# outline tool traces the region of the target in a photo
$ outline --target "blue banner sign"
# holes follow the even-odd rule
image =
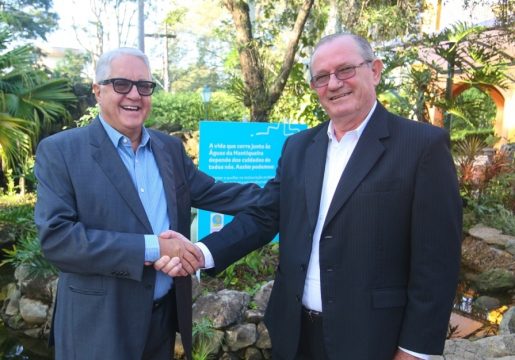
[[[274,177],[281,150],[286,137],[305,129],[307,125],[299,124],[236,122],[202,121],[200,125],[199,169],[212,176],[217,180],[225,182],[255,183],[263,187],[268,180]],[[218,231],[231,220],[231,216],[208,211],[198,210],[198,240],[212,232]]]

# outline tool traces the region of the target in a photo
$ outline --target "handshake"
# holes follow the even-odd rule
[[[201,250],[180,233],[171,230],[167,230],[159,235],[160,258],[152,264],[155,269],[173,277],[180,276],[185,276],[193,273],[205,266],[204,256]]]

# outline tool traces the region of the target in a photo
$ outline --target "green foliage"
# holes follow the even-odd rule
[[[274,274],[278,258],[278,244],[268,244],[268,245],[254,251],[244,257],[231,265],[218,275],[219,278],[223,279],[225,286],[251,292],[255,292],[259,284],[260,280],[269,280]]]
[[[465,202],[464,217],[464,228],[480,223],[502,230],[506,234],[515,235],[515,218],[514,214],[515,206],[515,161],[508,153],[498,150],[489,156],[483,154],[486,144],[479,137],[469,137],[455,143],[453,149],[455,153],[461,195]],[[480,155],[484,158],[478,162]]]
[[[425,36],[423,42],[435,54],[437,58],[432,57],[430,64],[421,57],[420,59],[440,74],[446,74],[446,88],[445,95],[436,100],[435,104],[446,111],[445,118],[445,128],[450,129],[452,115],[456,112],[452,98],[452,87],[455,80],[455,73],[460,73],[461,82],[467,83],[472,87],[480,88],[486,85],[491,86],[505,87],[509,78],[506,69],[506,65],[514,61],[514,57],[502,51],[500,40],[509,41],[508,34],[498,29],[494,37],[485,26],[473,26],[463,22],[458,22],[438,34]]]
[[[212,354],[217,348],[219,344],[214,343],[214,336],[215,332],[212,321],[209,319],[204,317],[198,322],[194,322],[192,327],[193,345],[192,354],[193,360],[202,360],[213,359],[216,354]]]
[[[379,51],[385,65],[381,82],[377,88],[378,98],[387,106],[390,111],[405,117],[424,122],[429,122],[429,107],[434,104],[435,100],[442,92],[436,85],[438,78],[437,74],[427,65],[419,61],[419,55],[417,47],[410,47],[406,48],[401,47],[382,49]]]
[[[26,168],[26,164],[32,154],[32,147],[40,131],[50,124],[61,121],[69,116],[66,105],[75,103],[76,99],[72,92],[66,79],[49,79],[47,74],[36,67],[37,58],[34,49],[28,45],[23,45],[0,53],[0,153],[2,157],[4,170],[11,168],[16,176],[20,175],[20,169]],[[8,33],[0,31],[0,50],[8,47],[12,39]]]
[[[76,84],[85,83],[89,81],[88,76],[85,70],[86,66],[91,62],[91,54],[85,53],[75,52],[71,50],[66,50],[63,58],[57,63],[55,68],[53,72],[53,76],[57,78],[67,78],[72,84]]]
[[[474,202],[472,202],[464,215],[464,228],[469,228],[479,223],[500,230],[505,234],[515,236],[515,219],[514,212],[506,208],[500,204],[494,204],[491,206],[484,205]]]
[[[58,17],[56,13],[50,11],[52,4],[52,0],[2,0],[0,10],[0,31],[6,30],[12,33],[18,38],[29,39],[38,38],[46,39],[46,34],[56,28]]]
[[[358,22],[355,25],[355,31],[363,36],[379,40],[386,40],[401,36],[419,32],[421,23],[421,18],[420,13],[423,6],[423,2],[417,1],[403,1],[400,7],[398,1],[374,1],[372,6],[365,6]]]
[[[454,130],[451,135],[451,141],[457,141],[464,140],[468,138],[473,138],[471,137],[479,138],[486,142],[489,142],[489,139],[493,138],[494,133],[493,128],[488,129],[472,129]]]
[[[56,270],[43,256],[38,239],[33,216],[35,199],[34,195],[22,196],[18,195],[12,196],[4,196],[0,197],[0,223],[3,229],[9,231],[10,237],[14,239],[15,243],[11,249],[2,249],[5,258],[0,264],[2,266],[9,264],[14,267],[18,267],[22,265],[27,266],[34,275],[40,275],[57,274]]]
[[[496,113],[496,107],[489,95],[476,88],[469,88],[457,97],[454,101],[452,131],[467,130],[481,130],[485,129],[492,130]]]
[[[309,81],[305,78],[306,68],[303,64],[298,63],[293,66],[286,86],[281,97],[278,101],[270,114],[270,122],[283,121],[297,123],[304,123],[310,126],[314,126],[328,119],[325,112],[318,101],[316,93],[309,88]]]
[[[159,91],[153,95],[152,104],[153,111],[145,124],[150,127],[165,128],[171,124],[183,130],[198,130],[199,120],[207,118],[210,120],[216,120],[237,121],[243,118],[246,111],[242,104],[237,101],[231,96],[223,92],[214,92],[208,105],[203,104],[200,94],[192,92],[174,93],[168,93]]]
[[[6,258],[0,263],[0,267],[10,263],[15,268],[19,267],[23,265],[28,267],[29,271],[32,276],[42,276],[55,275],[58,273],[57,269],[48,262],[44,257],[37,237],[23,237],[18,240],[16,245],[13,245],[12,249],[2,249]]]
[[[97,106],[93,106],[88,108],[87,107],[85,114],[82,116],[76,121],[75,122],[77,127],[83,127],[89,124],[95,117],[99,115],[99,107]]]

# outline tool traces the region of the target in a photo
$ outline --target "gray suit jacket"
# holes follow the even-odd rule
[[[38,196],[35,213],[43,253],[60,271],[52,333],[55,343],[57,359],[78,359],[141,360],[151,315],[154,287],[155,269],[144,265],[144,234],[152,234],[152,230],[131,178],[117,152],[98,119],[89,126],[62,132],[41,141],[37,150],[35,171],[38,181]],[[232,214],[252,204],[260,190],[258,186],[216,183],[214,179],[199,171],[187,156],[180,140],[156,131],[149,130],[153,152],[160,171],[165,191],[171,228],[189,237],[190,232],[191,206]],[[191,351],[191,321],[191,278],[176,279],[177,307],[180,328],[186,351]]]
[[[321,291],[324,321],[323,325],[325,346],[330,360],[391,360],[398,345],[420,353],[437,354],[442,352],[459,273],[461,230],[461,204],[454,165],[450,154],[448,133],[441,129],[401,118],[388,112],[379,103],[364,131],[341,177],[330,205],[322,231],[319,246]],[[264,195],[256,206],[235,217],[232,223],[203,240],[213,255],[216,267],[215,271],[220,271],[246,253],[268,242],[278,230],[280,235],[279,264],[265,319],[272,340],[273,358],[277,360],[294,358],[299,343],[302,298],[314,231],[317,221],[328,144],[327,129],[328,123],[291,136],[285,141],[276,177],[265,186]]]

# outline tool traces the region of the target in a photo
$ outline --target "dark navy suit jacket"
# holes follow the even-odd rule
[[[64,131],[41,141],[37,149],[35,170],[38,181],[38,197],[35,212],[35,217],[44,256],[60,270],[56,305],[52,330],[57,359],[78,359],[141,360],[151,316],[155,276],[155,270],[150,266],[144,266],[144,234],[153,234],[152,229],[131,178],[116,150],[98,119],[86,127]],[[179,139],[149,129],[153,153],[162,178],[168,206],[168,214],[172,229],[190,237],[191,206],[231,214],[241,210],[253,203],[261,190],[258,186],[220,183],[198,170],[186,154]],[[186,352],[191,354],[191,278],[175,278],[178,324]]]
[[[342,175],[329,208],[320,239],[320,268],[324,339],[329,358],[333,360],[391,360],[398,346],[421,353],[438,354],[442,352],[459,273],[462,213],[455,168],[450,154],[448,133],[443,129],[394,116],[378,104],[357,145]],[[293,359],[299,343],[302,298],[314,231],[318,215],[328,143],[327,122],[316,127],[291,136],[285,142],[275,178],[267,183],[264,194],[257,205],[236,217],[230,225],[203,240],[213,254],[217,273],[248,252],[268,242],[277,231],[280,236],[279,264],[265,319],[272,341],[274,359]]]

